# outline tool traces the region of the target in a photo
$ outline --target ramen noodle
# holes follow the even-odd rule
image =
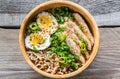
[[[30,21],[27,27],[25,37],[25,45],[27,53],[30,59],[35,66],[39,69],[46,72],[51,74],[55,74],[59,75],[66,74],[70,73],[78,69],[83,66],[90,57],[91,51],[93,47],[94,43],[94,39],[89,27],[89,26],[85,20],[79,13],[75,12],[67,7],[61,6],[63,7],[58,7],[47,10],[45,10],[41,12],[36,16],[34,18],[32,21]]]

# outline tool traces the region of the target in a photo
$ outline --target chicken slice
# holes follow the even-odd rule
[[[92,46],[91,48],[91,43],[90,42],[84,34],[79,28],[79,26],[78,26],[73,22],[69,20],[69,22],[67,22],[67,26],[71,28],[71,29],[75,29],[72,31],[77,34],[80,39],[81,35],[87,42],[88,44],[87,48],[89,49],[87,50],[91,50]]]
[[[78,45],[73,41],[74,40],[68,37],[66,38],[66,42],[70,47],[70,49],[71,53],[80,57],[80,62],[81,60],[82,64],[85,64],[85,59],[81,53],[80,54],[80,49]]]
[[[80,50],[81,42],[76,34],[71,31],[69,27],[68,27],[65,32],[67,35],[68,36],[73,39],[74,42],[79,45],[79,48]],[[90,56],[87,50],[85,53],[86,60],[87,58],[88,60]],[[67,26],[66,25],[66,27],[67,27]]]
[[[90,41],[92,46],[93,46],[94,42],[94,39],[88,27],[88,26],[85,21],[80,14],[76,13],[73,13],[73,15],[77,23],[83,27],[82,32],[83,30],[83,32],[87,37]]]

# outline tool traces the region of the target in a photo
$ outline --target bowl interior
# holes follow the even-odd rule
[[[49,1],[47,2],[46,2],[42,4],[39,5],[29,12],[27,16],[24,19],[21,25],[19,36],[19,42],[21,50],[22,53],[25,59],[31,67],[39,73],[45,76],[53,78],[67,78],[75,75],[78,74],[88,67],[91,62],[92,62],[96,55],[99,47],[99,31],[97,25],[95,21],[89,12],[79,5],[69,1]],[[52,8],[59,7],[62,6],[66,6],[68,7],[74,11],[80,13],[84,18],[88,24],[94,37],[95,42],[90,56],[89,60],[87,60],[87,62],[82,67],[75,71],[70,73],[71,74],[57,75],[53,75],[45,72],[39,69],[32,63],[27,54],[26,51],[25,47],[24,42],[25,33],[27,25],[38,13],[44,10],[50,9]]]

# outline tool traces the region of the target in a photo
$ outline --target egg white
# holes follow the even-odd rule
[[[28,48],[32,50],[34,50],[34,48],[32,47],[34,47],[38,50],[43,50],[49,47],[51,43],[50,40],[50,35],[46,33],[47,34],[40,32],[36,33],[39,34],[42,36],[45,41],[44,43],[40,44],[32,45],[30,42],[30,36],[32,35],[31,33],[28,37],[27,35],[25,39],[25,44],[26,48]],[[34,33],[32,34],[37,34],[35,33]]]

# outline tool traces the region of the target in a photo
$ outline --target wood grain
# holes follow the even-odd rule
[[[119,7],[120,3],[120,0],[69,0],[72,1],[84,7],[88,10],[94,15],[106,14],[120,11],[120,5]],[[27,13],[37,5],[44,2],[48,1],[50,0],[31,0],[33,1],[29,0],[0,0],[0,13]]]
[[[120,0],[70,0],[72,1],[79,4],[80,5],[87,9],[94,17],[98,24],[98,26],[103,26],[103,25],[107,26],[112,25],[120,25],[120,21],[119,23],[120,17],[116,17],[119,16],[120,16]],[[37,5],[47,1],[49,0],[0,0],[0,26],[15,26],[19,27],[25,15],[32,9]]]
[[[98,53],[93,63],[82,73],[76,76],[71,78],[72,79],[106,79],[120,79],[120,45],[120,27],[117,27],[113,28],[100,28],[101,39],[100,48]],[[36,72],[27,64],[22,55],[19,49],[18,40],[18,35],[19,29],[4,29],[0,28],[0,62],[0,79],[34,79],[47,79],[47,78],[41,75],[40,75]],[[7,35],[8,34],[10,35]]]

